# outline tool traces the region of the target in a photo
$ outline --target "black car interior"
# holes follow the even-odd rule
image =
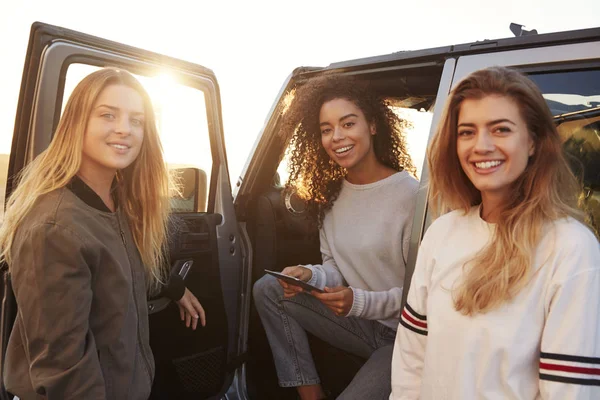
[[[178,261],[193,261],[185,279],[186,288],[196,296],[206,312],[207,322],[205,327],[198,326],[196,330],[186,327],[180,316],[177,303],[169,301],[165,302],[165,298],[151,298],[149,302],[150,344],[152,348],[156,365],[156,374],[151,399],[155,400],[168,399],[189,399],[208,398],[221,392],[223,388],[228,351],[226,314],[221,285],[219,263],[217,257],[216,226],[221,223],[221,216],[217,214],[197,213],[179,213],[172,216],[170,225],[169,256],[171,266],[182,265]]]

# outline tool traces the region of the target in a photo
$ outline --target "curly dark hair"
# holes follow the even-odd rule
[[[329,75],[311,79],[295,90],[292,101],[283,118],[283,128],[286,136],[292,135],[289,148],[289,177],[285,189],[295,189],[307,198],[307,210],[321,228],[325,212],[332,207],[339,194],[346,170],[330,159],[321,142],[321,132],[319,124],[319,116],[322,105],[330,100],[342,98],[352,102],[364,113],[368,124],[374,124],[376,133],[373,137],[374,152],[378,161],[397,171],[406,170],[414,175],[416,170],[409,155],[405,141],[404,132],[409,123],[396,115],[391,109],[388,102],[371,91],[367,82],[349,76]]]

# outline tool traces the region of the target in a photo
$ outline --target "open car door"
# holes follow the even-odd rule
[[[206,311],[207,325],[194,331],[186,327],[180,319],[177,305],[164,298],[149,299],[151,342],[157,368],[152,398],[171,399],[197,399],[221,397],[231,385],[238,353],[238,325],[242,270],[242,254],[232,199],[223,135],[219,88],[213,72],[200,66],[88,35],[41,23],[33,23],[24,68],[6,180],[6,198],[13,191],[17,174],[48,146],[71,91],[84,76],[102,67],[111,66],[127,70],[137,76],[152,97],[166,160],[170,169],[179,169],[184,196],[172,199],[173,211],[180,225],[170,247],[171,263],[192,261],[185,280],[187,288],[195,294]],[[4,373],[4,355],[18,306],[14,300],[7,268],[2,266],[2,300],[0,338],[2,349],[0,367]],[[12,399],[1,384],[0,399]]]

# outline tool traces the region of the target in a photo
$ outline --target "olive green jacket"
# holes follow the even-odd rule
[[[123,213],[104,212],[88,205],[67,188],[61,188],[41,197],[17,230],[12,249],[11,277],[18,307],[18,314],[9,342],[6,358],[4,382],[8,390],[23,400],[35,399],[64,400],[75,399],[140,400],[149,398],[154,372],[154,360],[150,349],[145,274],[142,262]]]

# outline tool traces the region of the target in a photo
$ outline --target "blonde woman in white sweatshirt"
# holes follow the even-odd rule
[[[458,84],[451,94],[428,156],[430,171],[430,205],[438,215],[450,211],[436,220],[427,231],[421,245],[415,270],[397,336],[392,365],[392,399],[521,399],[600,399],[600,251],[597,239],[583,222],[583,215],[578,209],[578,196],[581,190],[564,157],[560,139],[545,101],[537,87],[525,76],[513,70],[497,67],[475,72]]]

